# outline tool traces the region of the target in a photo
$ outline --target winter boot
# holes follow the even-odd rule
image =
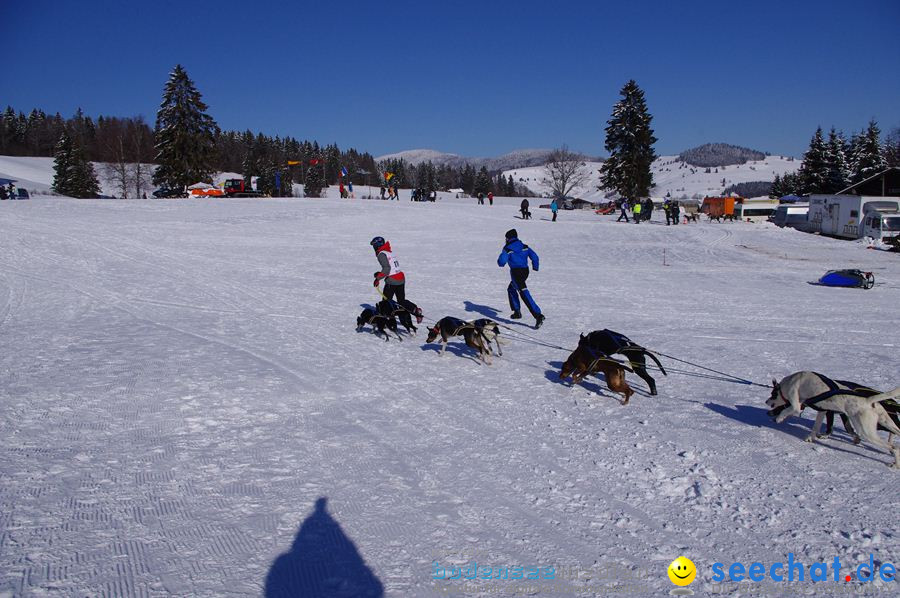
[[[538,314],[536,318],[535,327],[535,329],[539,329],[542,325],[544,323],[545,317],[544,315],[540,314]]]
[[[511,315],[510,318],[515,320],[517,319],[521,319],[522,317],[521,312],[517,310],[518,311],[514,311]]]

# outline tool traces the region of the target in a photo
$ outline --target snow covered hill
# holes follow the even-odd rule
[[[0,596],[531,596],[666,595],[672,588],[664,569],[679,554],[691,558],[699,570],[692,588],[698,595],[830,595],[833,582],[711,584],[712,563],[798,561],[809,564],[839,557],[852,575],[858,562],[900,563],[896,521],[898,472],[888,470],[889,455],[854,443],[842,430],[816,444],[803,443],[811,416],[775,426],[765,414],[769,388],[747,385],[718,371],[761,383],[808,368],[885,389],[899,385],[896,341],[900,263],[896,255],[864,250],[864,246],[759,224],[625,225],[592,213],[564,212],[555,224],[539,209],[531,221],[518,220],[513,202],[477,207],[472,200],[425,203],[354,200],[73,200],[41,196],[0,206]],[[624,407],[597,377],[573,388],[558,381],[558,370],[582,331],[615,329],[659,353],[669,376],[654,372],[661,394],[651,398],[639,378],[627,375],[638,394]],[[407,294],[430,318],[415,337],[387,342],[355,329],[357,314],[378,299],[371,280],[377,264],[368,242],[376,234],[389,238],[408,277]],[[511,226],[541,257],[527,284],[548,317],[542,329],[508,319],[507,274],[495,261]],[[441,358],[423,328],[445,316],[497,318],[509,342],[491,367],[480,365],[456,339]],[[835,266],[873,270],[878,284],[869,291],[825,288],[806,284]],[[847,587],[893,595],[886,583],[853,584]],[[533,567],[555,579],[520,580]],[[478,580],[463,579],[477,565]]]
[[[549,155],[554,150],[546,149],[528,149],[516,150],[498,157],[490,158],[466,157],[455,154],[444,153],[433,150],[422,149],[420,150],[412,150],[381,156],[375,160],[396,159],[403,159],[408,163],[414,165],[424,162],[430,161],[437,165],[449,165],[453,167],[460,167],[467,163],[477,169],[483,166],[490,172],[504,171],[516,168],[525,168],[531,166],[539,166],[546,163]]]
[[[693,166],[680,160],[678,156],[661,156],[654,161],[651,168],[654,184],[651,195],[655,197],[662,197],[668,194],[677,199],[701,199],[708,195],[719,195],[729,186],[736,183],[756,181],[773,181],[775,176],[797,171],[802,163],[789,157],[777,156],[767,156],[763,160],[747,162],[739,165],[705,168]],[[542,195],[549,194],[549,187],[542,182],[545,177],[543,166],[513,169],[503,173],[507,176],[513,176],[515,181],[525,185],[534,192]],[[606,192],[598,191],[600,180],[599,170],[603,163],[589,161],[586,165],[590,175],[587,182],[574,195],[585,199],[601,201],[606,200]]]

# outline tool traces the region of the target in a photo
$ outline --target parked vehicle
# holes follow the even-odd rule
[[[759,222],[767,220],[774,215],[779,205],[777,200],[745,200],[740,200],[734,207],[734,219],[741,221]]]
[[[900,235],[900,197],[879,197],[848,195],[811,195],[809,201],[808,225],[810,231],[833,236],[852,239],[867,237],[882,240]]]
[[[178,189],[166,187],[161,187],[152,192],[152,196],[155,198],[174,198],[187,197],[187,195],[183,189]]]
[[[779,227],[794,228],[800,230],[807,230],[807,219],[809,208],[809,203],[795,203],[793,204],[781,204],[775,209],[775,213],[771,216],[770,221]]]
[[[699,211],[706,214],[711,218],[719,218],[727,216],[731,216],[734,214],[735,198],[731,197],[705,197],[701,205]]]
[[[243,179],[229,179],[224,182],[223,189],[226,197],[263,197],[264,194],[258,191],[254,191],[251,186],[246,183]]]

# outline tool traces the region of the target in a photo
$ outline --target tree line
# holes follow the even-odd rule
[[[54,191],[79,198],[99,195],[99,184],[91,163],[96,161],[120,197],[145,195],[154,184],[179,190],[198,182],[211,183],[213,174],[219,172],[240,172],[246,181],[257,178],[257,189],[267,194],[291,196],[293,182],[304,184],[306,196],[318,196],[325,186],[343,183],[416,187],[432,190],[462,189],[471,194],[492,192],[496,194],[521,195],[531,194],[526,187],[499,173],[490,173],[483,167],[478,172],[468,164],[459,167],[437,166],[429,162],[412,166],[401,159],[377,162],[371,154],[352,148],[343,151],[335,144],[321,146],[317,141],[267,135],[250,131],[222,131],[215,122],[195,85],[181,65],[176,65],[163,90],[163,100],[153,129],[141,116],[132,117],[86,116],[80,108],[70,119],[35,108],[27,115],[8,106],[0,119],[0,154],[14,156],[54,156],[56,160]]]
[[[895,129],[882,142],[880,129],[876,121],[872,120],[864,131],[852,134],[849,141],[843,133],[832,127],[826,137],[821,127],[817,128],[803,157],[802,165],[797,172],[775,177],[770,194],[774,198],[790,195],[835,194],[880,172],[890,166],[900,166],[900,129]]]

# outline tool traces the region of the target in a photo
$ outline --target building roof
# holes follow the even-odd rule
[[[838,194],[848,194],[868,196],[900,196],[900,167],[890,167],[838,192]]]

